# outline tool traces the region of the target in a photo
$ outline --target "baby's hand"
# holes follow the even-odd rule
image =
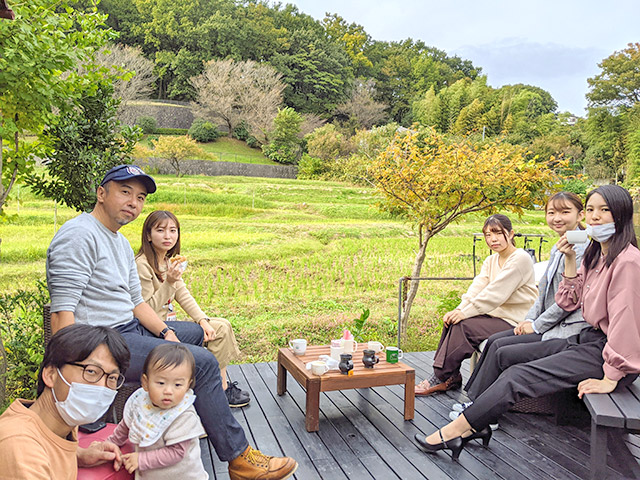
[[[128,472],[131,473],[138,469],[138,453],[136,452],[135,452],[123,455],[123,464]]]

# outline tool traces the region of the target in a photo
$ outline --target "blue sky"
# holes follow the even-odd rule
[[[640,25],[637,19],[640,5],[637,0],[531,0],[527,1],[515,0],[422,0],[284,0],[317,19],[323,18],[326,12],[337,13],[347,21],[361,24],[374,40],[394,41],[412,38],[472,61],[482,67],[490,85],[497,87],[505,84],[524,83],[539,86],[549,91],[558,103],[560,111],[568,110],[580,116],[585,114],[586,101],[585,96],[588,90],[587,78],[592,77],[599,72],[597,64],[615,51],[625,48],[627,43],[640,41]]]

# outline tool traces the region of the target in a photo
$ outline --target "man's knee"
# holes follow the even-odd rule
[[[202,328],[199,324],[192,322],[168,322],[172,328],[174,328],[177,336],[181,342],[199,346],[203,345],[204,336],[204,332]]]
[[[193,346],[188,346],[193,355],[196,363],[196,375],[203,374],[215,374],[219,375],[219,371],[220,371],[218,362],[215,356],[208,350],[204,348]]]

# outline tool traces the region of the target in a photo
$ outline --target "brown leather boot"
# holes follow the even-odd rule
[[[424,380],[415,386],[415,396],[427,396],[437,392],[444,392],[451,389],[460,388],[462,384],[462,377],[460,373],[457,374],[443,381],[437,378],[434,373],[428,380]]]
[[[289,457],[274,457],[265,455],[249,446],[244,452],[233,460],[229,462],[229,472],[230,480],[283,480],[291,477],[298,467],[298,463],[293,459]]]

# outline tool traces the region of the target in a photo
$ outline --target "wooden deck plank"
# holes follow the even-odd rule
[[[520,461],[518,468],[528,462],[526,454],[527,450],[522,450],[523,445],[547,458],[547,462],[554,464],[559,476],[566,475],[567,472],[571,472],[570,478],[574,475],[585,477],[589,475],[586,466],[589,458],[588,443],[586,445],[586,452],[576,451],[571,444],[571,439],[567,438],[566,434],[561,434],[562,440],[567,440],[568,446],[562,450],[556,447],[557,440],[547,432],[560,430],[544,416],[509,413],[501,418],[500,422],[501,428],[494,433],[494,440],[507,449],[502,452],[508,459],[514,455],[508,451],[516,451],[522,455],[517,457]],[[460,391],[450,391],[443,395],[436,395],[426,398],[445,403],[445,409],[449,410],[453,402],[449,394],[457,399],[469,400],[461,389]],[[419,360],[413,367],[419,367],[421,371],[430,374],[431,364],[433,356],[432,352],[424,352],[416,355],[417,359],[422,359],[422,367]],[[544,424],[533,427],[527,422],[527,417],[532,417]],[[543,467],[541,471],[542,475],[548,475],[548,467]],[[516,420],[512,417],[522,417]],[[497,448],[492,445],[491,450]],[[450,421],[446,417],[445,422]]]
[[[582,478],[589,478],[590,438],[588,423],[582,430],[573,426],[566,426],[558,427],[551,422],[547,416],[512,413],[508,413],[502,417],[500,430],[504,430],[508,426],[507,422],[515,417],[514,424],[519,434],[516,441],[528,440],[528,444],[574,474]],[[607,478],[620,478],[620,472],[616,470],[618,464],[611,454],[607,460],[609,467],[607,471]],[[420,352],[415,355],[426,361],[429,369],[435,352]],[[533,434],[533,438],[527,438],[527,432]],[[465,372],[466,365],[463,365],[463,377]],[[444,398],[441,394],[433,398]],[[465,394],[457,392],[456,397]],[[446,394],[451,394],[452,390]]]
[[[417,426],[415,422],[405,422],[402,415],[403,406],[398,410],[389,405],[384,398],[379,395],[378,391],[386,388],[356,390],[347,396],[353,402],[357,402],[359,410],[388,438],[392,438],[392,442],[402,455],[416,468],[429,478],[443,478],[470,479],[477,478],[467,471],[463,465],[466,462],[452,462],[450,456],[444,452],[434,455],[425,454],[419,450],[413,442],[414,435],[423,433]],[[361,396],[367,403],[354,399],[355,394]]]
[[[330,400],[325,397],[321,402],[323,407],[320,412],[321,420],[321,427],[318,432],[308,433],[307,437],[317,436],[322,441],[344,473],[351,479],[370,479],[373,472],[381,472],[386,466],[377,455],[363,455],[362,450],[358,451],[358,455],[352,450],[356,435],[353,430],[348,430],[344,423],[348,423],[337,409],[333,408]],[[300,411],[301,418],[304,418],[305,396],[304,390],[296,381],[288,382],[287,392]],[[269,363],[273,377],[277,376],[277,368],[275,363]],[[394,478],[393,472],[388,469],[389,478]],[[332,419],[336,419],[336,424],[332,423]],[[286,394],[281,398],[287,398]],[[368,460],[374,460],[373,464]],[[364,441],[359,437],[360,442]]]
[[[255,396],[260,399],[259,403],[261,423],[265,422],[259,430],[254,429],[252,420],[247,415],[247,420],[261,451],[269,455],[285,455],[293,457],[299,464],[296,474],[296,478],[313,480],[321,478],[316,468],[303,447],[295,432],[292,428],[286,415],[278,406],[271,395],[270,390],[273,390],[273,385],[266,385],[255,364],[245,364],[242,369],[245,376],[250,385]]]
[[[523,478],[541,479],[548,478],[547,473],[539,469],[527,459],[528,449],[524,448],[522,442],[516,440],[503,431],[496,431],[493,436],[489,449],[484,449],[476,442],[472,443],[480,449],[476,458],[487,467],[505,478]],[[448,416],[454,402],[446,395],[439,394],[426,397],[418,397],[417,406],[418,411],[425,405],[434,412],[428,415],[433,419],[438,415],[438,427],[447,424],[450,420]],[[418,355],[404,358],[426,378],[432,373],[431,366],[431,358]],[[465,401],[469,400],[462,394],[458,392],[455,396]],[[514,459],[516,459],[518,467],[514,473]],[[425,433],[432,433],[432,429]]]
[[[271,387],[270,392],[274,401],[276,402],[288,419],[292,430],[298,437],[304,449],[318,471],[321,478],[342,479],[347,480],[347,477],[333,456],[331,451],[318,435],[311,434],[304,429],[305,425],[305,417],[302,411],[289,395],[277,396]],[[277,381],[276,376],[267,363],[261,363],[256,365],[256,367],[266,385],[275,385]]]
[[[380,432],[370,420],[361,412],[359,408],[352,404],[344,394],[351,391],[343,392],[327,392],[326,394],[333,403],[352,424],[367,442],[397,476],[403,479],[418,479],[425,478],[420,471],[413,466],[408,460],[397,451],[392,441],[386,438],[384,432]]]
[[[252,400],[248,407],[233,410],[234,415],[245,430],[250,444],[269,455],[290,455],[300,464],[295,479],[382,479],[479,480],[491,479],[576,480],[589,477],[589,428],[579,425],[557,426],[546,416],[509,413],[503,416],[488,448],[483,448],[479,442],[471,442],[465,449],[458,462],[452,462],[448,453],[424,454],[412,443],[415,433],[428,434],[449,421],[448,416],[452,403],[468,400],[463,390],[455,390],[428,397],[416,397],[416,417],[410,421],[404,421],[404,385],[399,385],[320,393],[320,430],[309,434],[305,429],[306,393],[293,377],[289,376],[286,395],[277,396],[277,364],[273,362],[268,364],[230,365],[228,371],[231,379],[239,381],[239,387],[252,393]],[[219,460],[214,450],[206,440],[201,440],[203,462],[212,480],[228,479],[227,463]],[[405,353],[405,363],[415,369],[417,382],[432,374],[433,352]],[[606,479],[619,479],[630,471],[608,454]],[[640,436],[628,435],[623,439],[633,454],[640,457]],[[467,361],[461,370],[465,384],[470,374]]]

